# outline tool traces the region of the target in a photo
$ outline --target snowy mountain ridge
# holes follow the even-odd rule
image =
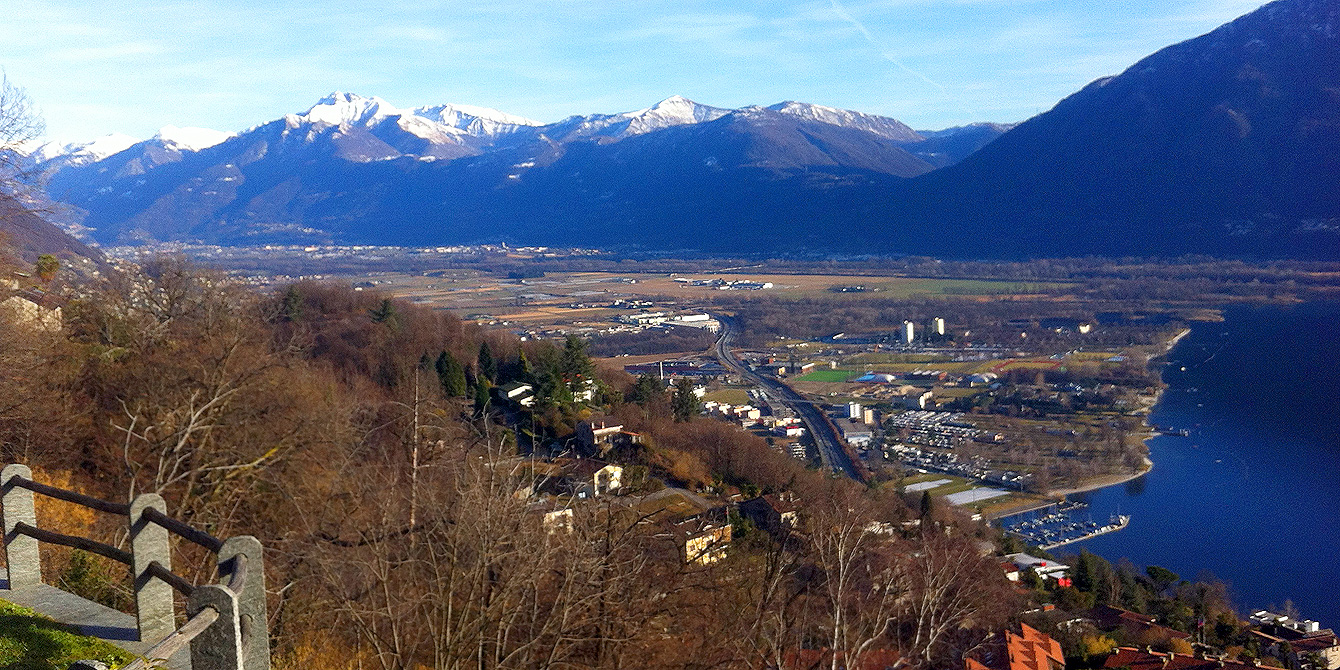
[[[787,101],[766,107],[720,108],[701,104],[676,94],[646,108],[611,114],[576,115],[549,124],[490,108],[454,103],[402,109],[380,98],[335,90],[303,112],[281,116],[286,131],[300,131],[307,142],[327,132],[347,134],[356,128],[367,130],[396,146],[400,154],[449,158],[481,151],[510,135],[525,140],[544,138],[560,142],[587,139],[609,142],[677,126],[711,122],[730,114],[749,114],[766,109],[805,120],[858,129],[900,142],[918,142],[924,137],[895,119],[825,106]],[[66,166],[97,162],[141,144],[141,140],[116,133],[90,142],[63,144],[49,141],[28,153],[33,163]],[[267,125],[262,124],[236,134],[208,129],[167,126],[147,142],[177,153],[198,152]]]

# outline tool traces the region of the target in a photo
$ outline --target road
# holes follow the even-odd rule
[[[813,438],[824,466],[835,472],[840,472],[857,481],[861,479],[855,467],[843,446],[843,441],[831,424],[824,416],[820,408],[780,380],[758,374],[752,371],[731,353],[731,345],[737,333],[736,325],[726,316],[714,315],[722,324],[721,335],[716,344],[716,354],[721,363],[738,373],[743,379],[764,389],[769,398],[775,399],[789,407],[802,419]]]

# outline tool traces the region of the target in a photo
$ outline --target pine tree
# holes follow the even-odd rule
[[[303,309],[303,297],[296,287],[291,284],[286,291],[282,303],[282,314],[285,321],[292,322],[296,322],[300,320]]]
[[[481,377],[475,387],[474,400],[474,411],[476,416],[482,416],[488,411],[490,404],[490,385],[487,378]]]
[[[687,422],[700,413],[702,405],[699,399],[695,394],[693,381],[687,377],[679,379],[675,384],[672,400],[672,408],[675,420],[679,422]]]
[[[519,353],[518,363],[519,381],[534,383],[534,370],[533,366],[526,355],[524,351]]]
[[[487,341],[483,341],[480,346],[477,361],[480,376],[486,379],[490,382],[497,380],[498,374],[498,362],[493,356],[491,350]]]
[[[42,282],[49,284],[55,277],[60,268],[60,262],[58,258],[51,254],[41,254],[35,264],[34,271]]]
[[[384,324],[390,327],[395,327],[398,321],[396,308],[392,300],[388,298],[382,300],[378,307],[369,310],[369,315],[374,322]]]
[[[576,397],[586,390],[588,383],[594,380],[594,364],[587,353],[587,342],[574,335],[569,335],[559,358],[559,367],[558,372],[569,393]]]
[[[458,397],[465,396],[468,390],[467,382],[464,369],[448,351],[443,350],[437,359],[435,366],[444,394],[448,397]]]
[[[643,373],[637,380],[630,393],[629,400],[639,405],[644,406],[658,398],[663,397],[665,392],[662,382],[651,374]]]

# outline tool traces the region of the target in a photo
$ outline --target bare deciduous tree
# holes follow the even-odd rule
[[[45,127],[26,92],[12,83],[4,73],[0,71],[0,191],[7,195],[14,195],[24,175],[22,150],[24,145],[39,137],[44,131]]]

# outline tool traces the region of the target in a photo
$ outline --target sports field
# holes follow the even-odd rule
[[[794,381],[829,382],[844,382],[853,376],[859,374],[849,370],[817,370],[796,378]]]

